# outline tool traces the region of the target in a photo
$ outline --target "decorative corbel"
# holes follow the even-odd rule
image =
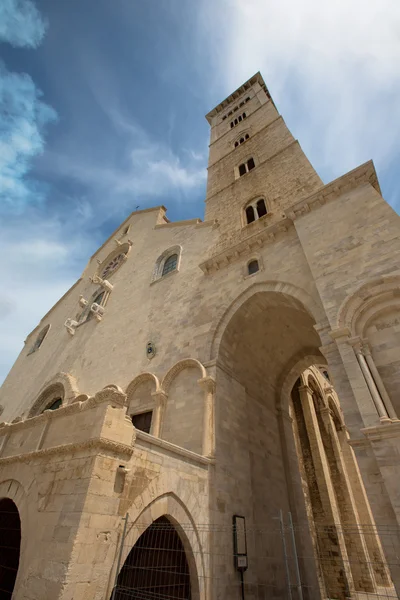
[[[75,320],[71,318],[69,318],[65,321],[64,325],[71,336],[73,336],[78,325],[78,322]]]
[[[97,321],[101,321],[102,318],[105,310],[104,307],[96,303],[93,303],[90,308],[90,310],[93,314]]]
[[[105,291],[110,292],[112,291],[114,286],[107,280],[102,279],[101,277],[95,274],[90,278],[91,282],[97,285],[100,285]]]
[[[80,306],[85,307],[88,305],[88,301],[81,295],[80,294],[79,301]]]

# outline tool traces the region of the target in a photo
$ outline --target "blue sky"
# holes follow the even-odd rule
[[[53,304],[79,276],[91,254],[133,209],[166,204],[170,220],[203,217],[209,128],[204,115],[259,69],[278,107],[291,130],[326,183],[371,158],[375,161],[384,197],[400,212],[400,101],[400,3],[396,0],[338,0],[334,3],[317,0],[201,0],[186,2],[180,0],[57,0],[2,0],[0,7],[0,250],[4,256],[0,301],[0,382],[22,348],[23,340]]]

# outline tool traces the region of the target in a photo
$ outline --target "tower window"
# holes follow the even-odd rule
[[[253,260],[249,262],[248,267],[248,274],[251,275],[259,271],[259,264],[257,260]]]
[[[245,103],[246,102],[250,101],[250,97],[248,97],[245,99]]]
[[[230,124],[231,128],[235,127],[234,126],[234,124],[232,121]]]
[[[239,176],[241,176],[245,174],[251,170],[255,168],[255,163],[253,158],[250,158],[247,162],[240,165],[239,166]]]
[[[245,213],[247,225],[267,214],[267,210],[265,200],[263,198],[250,202],[245,208]]]
[[[240,115],[238,118],[239,123],[240,122],[242,121],[242,117]]]
[[[259,218],[267,214],[267,212],[264,199],[261,199],[257,201],[257,210],[258,216]]]
[[[174,255],[169,256],[164,263],[162,272],[162,276],[163,276],[177,269],[178,255],[176,254],[172,254]]]
[[[150,433],[152,417],[152,411],[148,411],[143,413],[137,414],[132,416],[132,422],[135,428],[140,430],[146,433]]]
[[[243,113],[242,116],[244,120],[246,117],[246,113]]]
[[[239,143],[237,140],[235,143],[235,147],[236,147],[240,144]]]
[[[242,176],[245,174],[246,174],[247,171],[246,164],[244,163],[239,166],[239,175]]]
[[[234,122],[235,125],[239,124],[238,123],[238,119],[235,119]]]
[[[245,136],[245,140],[248,140],[250,136],[248,135],[250,134],[246,134]]]
[[[241,138],[239,143],[241,144],[244,143],[244,138]]]
[[[224,115],[222,119],[223,120],[225,120],[227,117],[227,115]]]
[[[246,208],[246,216],[247,222],[248,224],[254,221],[255,221],[255,217],[253,205],[252,207],[251,205]]]
[[[244,135],[246,136],[240,138],[240,139],[235,141],[234,143],[234,147],[237,147],[242,144],[250,138],[249,134]]]

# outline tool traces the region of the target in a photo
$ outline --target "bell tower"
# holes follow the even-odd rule
[[[281,219],[286,208],[298,200],[307,196],[323,185],[321,180],[303,152],[298,142],[293,137],[276,107],[260,73],[257,73],[205,116],[211,126],[205,220],[218,220],[222,239],[246,235],[246,226],[257,227],[251,223],[262,217],[264,226]]]

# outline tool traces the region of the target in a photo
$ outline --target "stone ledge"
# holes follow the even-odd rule
[[[87,450],[99,450],[98,454],[106,453],[107,455],[114,454],[127,459],[130,459],[133,453],[133,447],[103,438],[93,438],[82,442],[67,444],[17,455],[0,458],[0,466],[13,462],[27,462],[36,459],[46,458],[46,457],[57,454],[65,454]]]
[[[368,161],[344,175],[324,186],[314,193],[291,206],[286,213],[289,218],[293,221],[314,209],[318,208],[327,202],[333,200],[343,194],[357,188],[364,184],[370,184],[381,194],[380,188],[375,169],[372,161]]]
[[[167,441],[153,436],[142,431],[136,429],[136,446],[143,442],[171,453],[189,460],[202,466],[214,465],[216,460],[203,456]]]
[[[210,273],[226,266],[246,255],[250,253],[256,248],[262,248],[265,244],[273,242],[278,234],[286,232],[289,227],[293,227],[290,219],[285,218],[274,224],[267,226],[267,222],[265,222],[265,228],[256,232],[238,243],[214,255],[199,265],[202,270],[206,275]]]

